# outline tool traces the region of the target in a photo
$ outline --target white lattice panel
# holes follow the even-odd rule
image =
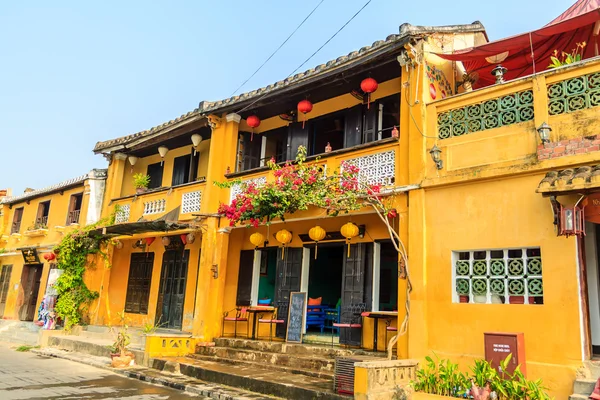
[[[363,180],[370,184],[378,184],[384,186],[392,186],[395,181],[395,150],[378,153],[347,160],[346,162],[359,168],[359,177]]]
[[[144,202],[144,210],[143,215],[148,215],[161,213],[165,211],[166,207],[166,200],[164,199],[157,199],[159,200],[154,200],[146,202]]]
[[[182,212],[183,214],[195,212],[199,212],[201,207],[201,199],[202,195],[201,191],[193,191],[195,192],[182,193]]]
[[[266,182],[266,177],[259,177],[257,178],[249,179],[241,182],[241,183],[233,185],[230,190],[230,203],[238,194],[242,193],[242,186],[245,185],[252,183],[256,184],[257,186],[261,186],[265,184]]]
[[[125,205],[121,205],[118,210],[115,216],[115,223],[122,223],[127,222],[129,221],[130,211],[130,206],[131,205],[127,204]]]

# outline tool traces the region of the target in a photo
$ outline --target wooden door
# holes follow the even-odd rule
[[[6,303],[7,296],[9,289],[10,281],[12,270],[12,265],[3,265],[0,274],[0,318],[4,316],[4,312]]]
[[[33,321],[38,307],[37,302],[39,291],[42,272],[42,265],[25,265],[21,279],[21,283],[24,295],[24,301],[19,311],[19,319],[23,321]]]
[[[287,160],[295,160],[300,146],[303,146],[307,148],[307,151],[310,151],[309,146],[309,135],[311,122],[306,122],[304,129],[301,123],[302,122],[296,122],[289,125],[287,145]]]
[[[351,245],[350,250],[350,255],[348,256],[347,249],[344,250],[344,258],[342,288],[342,297],[340,319],[341,323],[361,323],[360,311],[370,310],[371,304],[372,269],[370,261],[372,256],[372,244],[360,243]],[[361,329],[340,328],[340,344],[345,344],[355,346],[360,346],[362,331]]]
[[[300,285],[302,266],[303,248],[286,248],[284,249],[278,248],[275,287],[275,306],[278,307],[278,319],[282,319],[286,322],[283,324],[278,324],[276,334],[278,337],[285,338],[289,305],[290,293],[295,292],[300,290]],[[286,252],[282,260],[282,251]]]
[[[165,328],[178,329],[182,328],[183,309],[185,298],[186,285],[189,254],[189,250],[182,251],[178,250],[170,250],[164,252],[161,273],[161,279],[157,304],[156,323]]]

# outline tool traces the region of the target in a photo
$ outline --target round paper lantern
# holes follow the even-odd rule
[[[194,243],[195,239],[196,238],[194,232],[193,234],[192,232],[187,234],[187,243],[192,244]]]
[[[276,233],[276,240],[281,243],[283,248],[282,255],[282,259],[284,258],[285,248],[286,244],[290,243],[292,239],[292,234],[288,231],[284,229],[282,229]]]
[[[169,237],[165,236],[161,239],[162,244],[166,247],[170,245],[171,241]]]
[[[253,140],[253,129],[259,127],[261,122],[261,121],[259,117],[255,115],[250,115],[246,120],[247,125],[252,128],[251,141]]]
[[[249,237],[250,241],[255,247],[255,249],[259,247],[264,244],[265,240],[264,236],[259,232],[255,232]]]
[[[56,255],[53,253],[45,253],[43,257],[45,260],[49,262],[55,259],[56,259]]]
[[[187,244],[187,234],[182,234],[181,233],[180,238],[184,246]]]
[[[115,240],[114,245],[116,249],[122,249],[123,247],[123,243],[119,240]]]
[[[312,111],[313,107],[313,104],[308,100],[303,100],[299,102],[297,107],[299,112],[303,113],[304,114],[303,123],[303,129],[304,129],[306,118],[306,114]]]
[[[368,98],[368,108],[370,108],[370,94],[376,91],[378,87],[378,84],[376,80],[370,77],[363,80],[360,85],[362,91],[366,93]]]
[[[350,257],[350,240],[355,237],[358,236],[359,232],[359,227],[354,224],[350,222],[342,226],[340,233],[346,238],[348,246],[348,257]]]
[[[309,237],[316,243],[315,248],[315,259],[317,258],[318,246],[318,242],[324,239],[326,235],[326,231],[324,229],[319,226],[315,226],[309,230]]]

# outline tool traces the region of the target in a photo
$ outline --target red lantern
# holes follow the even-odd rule
[[[363,80],[360,85],[362,91],[366,93],[368,98],[368,108],[370,108],[370,94],[376,91],[378,87],[378,84],[376,80],[370,77]]]
[[[155,237],[147,237],[149,238],[145,238],[145,242],[147,246],[149,246],[155,241]]]
[[[260,118],[259,117],[255,115],[250,115],[246,120],[247,125],[252,128],[251,142],[253,139],[253,129],[259,127],[261,122]]]
[[[180,237],[182,242],[184,246],[187,244],[187,234],[181,234]]]
[[[45,260],[49,262],[54,260],[55,258],[56,260],[56,255],[53,253],[45,253],[43,257]]]
[[[297,107],[300,112],[304,114],[303,126],[303,130],[304,129],[306,117],[305,115],[310,112],[311,112],[313,108],[313,104],[308,100],[303,100],[299,102]]]

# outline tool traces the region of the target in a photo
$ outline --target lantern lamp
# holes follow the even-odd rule
[[[255,115],[250,115],[246,120],[247,125],[252,129],[251,138],[251,142],[253,139],[254,128],[260,127],[261,121],[259,117]]]
[[[184,246],[187,244],[187,234],[182,234],[181,233],[180,238]]]
[[[545,144],[550,142],[550,133],[553,129],[545,122],[543,122],[537,129],[537,131],[540,137],[542,144]]]
[[[201,143],[203,139],[201,135],[199,134],[194,134],[191,136],[191,140],[193,144],[194,148],[194,157],[197,153],[197,146]]]
[[[348,247],[348,257],[350,257],[350,243],[351,239],[359,235],[359,227],[354,224],[350,222],[348,223],[347,223],[341,227],[340,232],[346,239]]]
[[[149,246],[155,241],[155,237],[148,237],[144,239],[145,242],[147,246]]]
[[[434,145],[429,152],[438,170],[443,168],[443,162],[441,159],[441,149],[435,145]]]
[[[302,126],[304,130],[306,118],[306,114],[312,111],[313,107],[313,105],[310,101],[305,99],[299,102],[297,107],[300,112],[304,114],[303,124]]]
[[[561,205],[560,228],[559,235],[563,235],[567,237],[575,235],[578,236],[585,236],[584,219],[584,210],[576,206],[572,207],[565,207]]]
[[[250,242],[255,246],[255,250],[256,249],[265,243],[265,239],[263,235],[259,232],[254,232],[250,237]]]
[[[171,241],[169,237],[167,236],[163,236],[165,237],[162,237],[161,241],[163,245],[163,246],[168,247],[170,245]]]
[[[309,236],[314,242],[315,240],[315,259],[317,259],[318,243],[319,241],[323,240],[326,236],[326,231],[322,228],[319,226],[315,226],[309,230]]]
[[[164,158],[167,153],[168,153],[169,149],[165,146],[160,146],[159,148],[158,146],[158,151],[161,158],[161,167],[163,164]]]
[[[497,65],[491,72],[491,73],[495,78],[495,83],[497,84],[501,84],[505,82],[504,79],[504,75],[507,73],[508,69],[500,65]]]
[[[192,232],[191,232],[187,234],[187,239],[186,237],[187,243],[192,244],[194,243],[196,238],[194,233]]]
[[[370,95],[377,90],[378,86],[378,84],[376,80],[370,77],[363,80],[360,85],[362,91],[367,94],[368,104],[368,110],[370,107]]]
[[[123,242],[122,242],[119,240],[115,240],[113,244],[116,249],[122,249],[123,247]]]
[[[282,253],[282,259],[284,258],[285,248],[286,244],[290,243],[292,239],[292,233],[284,229],[283,229],[279,231],[278,231],[275,236],[277,241],[281,243],[283,248]]]
[[[131,155],[129,155],[128,158],[128,160],[131,165],[131,172],[133,172],[133,168],[136,163],[137,163],[138,159],[138,157]]]

